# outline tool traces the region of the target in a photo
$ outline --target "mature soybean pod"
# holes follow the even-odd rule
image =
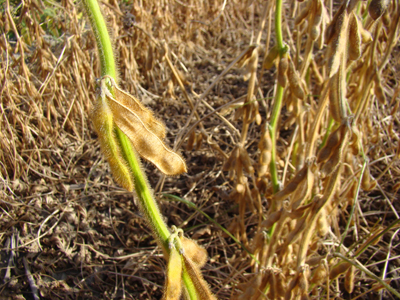
[[[287,55],[285,53],[285,55],[281,57],[279,61],[278,74],[278,82],[282,87],[286,87],[287,81],[287,72],[289,65],[289,60]]]
[[[284,189],[277,193],[273,196],[273,200],[279,200],[283,199],[289,195],[294,192],[299,185],[301,183],[307,178],[308,166],[309,165],[305,165],[295,176],[285,187]]]
[[[182,237],[181,240],[184,251],[187,256],[200,268],[204,266],[207,260],[208,256],[206,249],[200,246],[197,242],[193,240],[188,238]]]
[[[275,61],[279,54],[279,50],[277,46],[275,46],[271,48],[265,57],[264,61],[263,62],[263,68],[265,69],[269,69],[273,66]]]
[[[352,12],[349,19],[349,40],[348,55],[350,60],[356,60],[360,58],[361,54],[361,50],[362,40],[360,27],[362,26],[354,12]]]
[[[167,276],[164,291],[163,300],[179,300],[181,295],[182,289],[182,260],[181,256],[175,247],[173,247],[170,250],[167,272]]]
[[[369,14],[373,20],[376,20],[383,15],[388,6],[389,2],[389,0],[372,0],[369,6],[368,10]]]
[[[335,279],[339,276],[347,271],[351,266],[351,264],[347,262],[343,262],[341,263],[330,270],[329,279],[331,280]]]
[[[328,138],[325,146],[319,151],[317,159],[317,162],[320,163],[324,162],[329,159],[329,158],[335,149],[336,150],[339,146],[340,145],[342,136],[344,132],[345,126],[345,124],[342,124],[334,131],[330,134]]]
[[[92,112],[91,117],[95,131],[97,132],[101,148],[102,151],[108,161],[115,180],[121,186],[129,191],[133,191],[134,187],[132,176],[124,159],[121,154],[120,146],[116,139],[114,131],[115,127],[111,111],[104,97],[99,96]]]
[[[287,72],[287,76],[289,81],[290,87],[291,90],[296,97],[302,100],[304,100],[305,96],[305,93],[303,88],[301,79],[295,67],[293,62],[290,58],[289,64],[289,68]]]

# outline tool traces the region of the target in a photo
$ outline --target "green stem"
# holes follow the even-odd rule
[[[275,29],[277,44],[279,50],[282,51],[283,47],[282,26],[282,0],[276,0],[275,20]]]
[[[163,246],[164,250],[167,250],[167,240],[170,234],[168,229],[163,220],[152,193],[148,185],[145,175],[141,169],[139,161],[135,152],[132,147],[128,137],[117,127],[115,127],[116,137],[120,145],[124,157],[129,166],[134,178],[135,189],[140,202],[141,209],[149,223],[156,238],[160,240],[156,241]],[[117,77],[113,49],[106,25],[99,6],[96,0],[84,0],[84,4],[92,26],[93,30],[95,34],[101,62],[101,72],[102,76],[108,75],[116,81]]]
[[[109,36],[107,26],[102,14],[99,6],[97,0],[84,0],[83,2],[91,23],[92,29],[95,35],[99,53],[101,65],[101,76],[107,75],[111,76],[118,83],[117,79],[117,75],[116,68],[111,40]]]
[[[168,248],[167,241],[170,235],[170,233],[164,221],[150,189],[149,188],[147,179],[141,168],[141,166],[136,154],[132,148],[130,141],[126,135],[118,128],[116,128],[116,135],[121,147],[124,157],[133,173],[135,189],[141,206],[141,210],[149,224],[153,232],[161,241],[161,243],[165,251]]]
[[[273,109],[271,117],[269,130],[272,144],[271,151],[271,158],[270,167],[273,192],[276,193],[279,191],[279,182],[276,165],[276,137],[277,125],[279,117],[281,110],[284,88],[278,84]]]
[[[129,167],[134,179],[135,190],[140,203],[140,208],[146,219],[158,244],[161,245],[165,253],[169,253],[168,240],[170,233],[166,224],[163,219],[148,183],[145,173],[142,171],[140,162],[135,151],[132,147],[130,139],[115,125],[115,136],[118,141],[123,156]],[[83,2],[93,30],[96,38],[101,64],[101,76],[107,75],[113,78],[117,84],[117,74],[112,44],[108,32],[108,30],[99,6],[97,0],[84,0]],[[182,278],[191,300],[197,299],[196,291],[192,281],[187,271],[183,270]]]
[[[269,130],[271,138],[272,143],[271,156],[270,168],[273,190],[274,194],[279,191],[279,183],[276,165],[276,136],[277,128],[279,117],[281,110],[284,88],[277,82],[277,87],[273,109],[270,121],[270,126]],[[286,50],[287,50],[283,43],[282,30],[282,0],[276,0],[275,21],[275,27],[277,44],[281,58],[285,54]]]

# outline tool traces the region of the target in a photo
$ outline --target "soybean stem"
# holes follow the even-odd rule
[[[270,125],[269,130],[271,138],[272,143],[271,156],[270,168],[273,190],[274,194],[279,191],[279,183],[276,165],[276,136],[277,128],[279,117],[281,110],[284,89],[278,82],[277,85],[273,109],[270,121]],[[283,43],[282,30],[282,0],[276,0],[275,19],[275,27],[277,44],[281,58],[285,53],[285,48]]]

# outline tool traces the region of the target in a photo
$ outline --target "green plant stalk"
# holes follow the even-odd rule
[[[157,205],[149,188],[145,176],[142,171],[137,156],[132,147],[128,137],[116,126],[115,130],[118,143],[120,144],[123,155],[129,166],[134,178],[135,189],[139,198],[142,210],[152,229],[155,236],[161,239],[161,244],[166,251],[167,247],[167,240],[170,234],[168,229],[162,218]],[[101,63],[101,72],[102,76],[107,75],[111,77],[117,82],[117,76],[112,44],[108,32],[107,27],[98,4],[96,0],[84,0],[84,4],[96,37],[97,44],[99,51]]]
[[[136,153],[133,149],[128,137],[116,126],[115,128],[116,138],[121,148],[122,154],[129,167],[134,179],[135,190],[140,203],[140,207],[149,225],[158,244],[162,246],[164,252],[169,253],[168,240],[170,233],[167,226],[164,221],[160,212],[158,206],[148,185],[148,181],[142,170]],[[93,30],[96,38],[101,64],[101,76],[107,75],[113,78],[116,83],[118,83],[117,73],[111,40],[109,36],[107,27],[99,6],[97,0],[84,0],[83,2]],[[197,299],[197,295],[192,280],[184,269],[182,277],[189,296],[191,300]]]
[[[118,83],[116,68],[111,40],[109,36],[107,26],[105,21],[101,12],[100,6],[96,0],[85,0],[83,1],[86,11],[86,12],[89,17],[92,29],[94,32],[98,48],[100,58],[101,66],[101,76],[108,75],[114,78],[115,82]]]
[[[284,47],[283,43],[282,30],[282,0],[276,0],[275,21],[275,28],[276,38],[277,44],[279,51],[282,51]]]
[[[277,82],[277,86],[274,104],[270,122],[269,130],[272,144],[270,168],[271,176],[273,191],[275,193],[279,191],[279,183],[276,165],[276,134],[279,117],[281,110],[284,88]],[[285,55],[285,51],[286,47],[284,47],[282,35],[282,0],[276,0],[275,21],[275,26],[277,45],[279,50],[280,56]]]
[[[170,235],[168,228],[163,220],[157,204],[154,199],[151,191],[148,186],[147,179],[141,169],[141,166],[136,154],[133,150],[129,139],[120,129],[116,128],[116,135],[120,144],[123,155],[133,173],[134,179],[135,190],[139,199],[142,211],[145,215],[149,225],[156,236],[161,239],[165,251],[168,248],[167,241]]]
[[[282,102],[284,89],[281,85],[277,84],[277,88],[276,93],[275,100],[271,117],[269,129],[271,140],[272,145],[271,150],[271,157],[270,168],[272,184],[274,194],[279,191],[279,181],[277,172],[276,161],[276,134],[279,116],[281,111]]]

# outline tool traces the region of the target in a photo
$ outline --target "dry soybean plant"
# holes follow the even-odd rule
[[[358,205],[357,201],[360,190],[369,191],[376,187],[378,181],[370,175],[371,159],[379,159],[371,156],[371,139],[377,134],[373,128],[373,111],[396,105],[396,93],[392,99],[387,99],[382,84],[383,71],[398,40],[400,10],[397,2],[385,1],[342,1],[332,18],[324,2],[320,0],[310,0],[292,5],[294,20],[293,34],[285,46],[282,39],[281,4],[278,0],[275,6],[275,17],[276,45],[268,50],[262,67],[268,68],[277,65],[275,96],[271,115],[260,128],[261,134],[258,146],[260,153],[252,165],[242,139],[232,152],[224,167],[231,175],[234,185],[231,195],[239,204],[240,218],[239,235],[241,240],[257,258],[253,260],[252,276],[237,299],[303,299],[336,296],[337,291],[331,291],[332,286],[340,275],[344,275],[344,288],[348,294],[352,294],[358,279],[368,275],[399,298],[399,293],[385,281],[363,267],[358,259],[373,241],[364,237],[359,237],[347,248],[343,242],[352,223],[358,230],[362,225],[354,221]],[[266,198],[268,205],[267,213],[258,218],[256,233],[250,243],[244,222],[247,207],[252,207],[259,214],[262,196]],[[242,113],[243,123],[257,122],[258,106],[252,105],[255,101],[252,77],[256,76],[255,64],[249,82],[248,104]],[[279,128],[295,126],[285,149],[279,149],[285,155],[278,155],[277,148]],[[344,233],[339,229],[337,216],[348,209]],[[380,238],[385,230],[367,229],[367,233],[374,236],[374,242]],[[281,115],[275,116],[276,111],[281,112],[281,101],[289,113],[288,118],[284,121]],[[397,107],[392,110],[389,118],[397,119]],[[393,228],[397,228],[397,219],[389,225]],[[246,134],[247,126],[243,125],[242,136]],[[392,147],[392,151],[398,155],[399,148]]]
[[[397,0],[220,1],[108,1],[100,2],[85,0],[83,5],[65,1],[54,3],[31,0],[20,3],[7,0],[1,4],[1,137],[1,254],[3,262],[0,295],[49,299],[113,299],[118,298],[149,299],[342,299],[399,298],[398,232],[399,228],[398,203],[400,146],[399,139],[399,40],[400,8]],[[106,16],[108,27],[103,23],[100,11]],[[99,144],[110,170],[100,154]],[[89,18],[81,14],[86,7]]]

